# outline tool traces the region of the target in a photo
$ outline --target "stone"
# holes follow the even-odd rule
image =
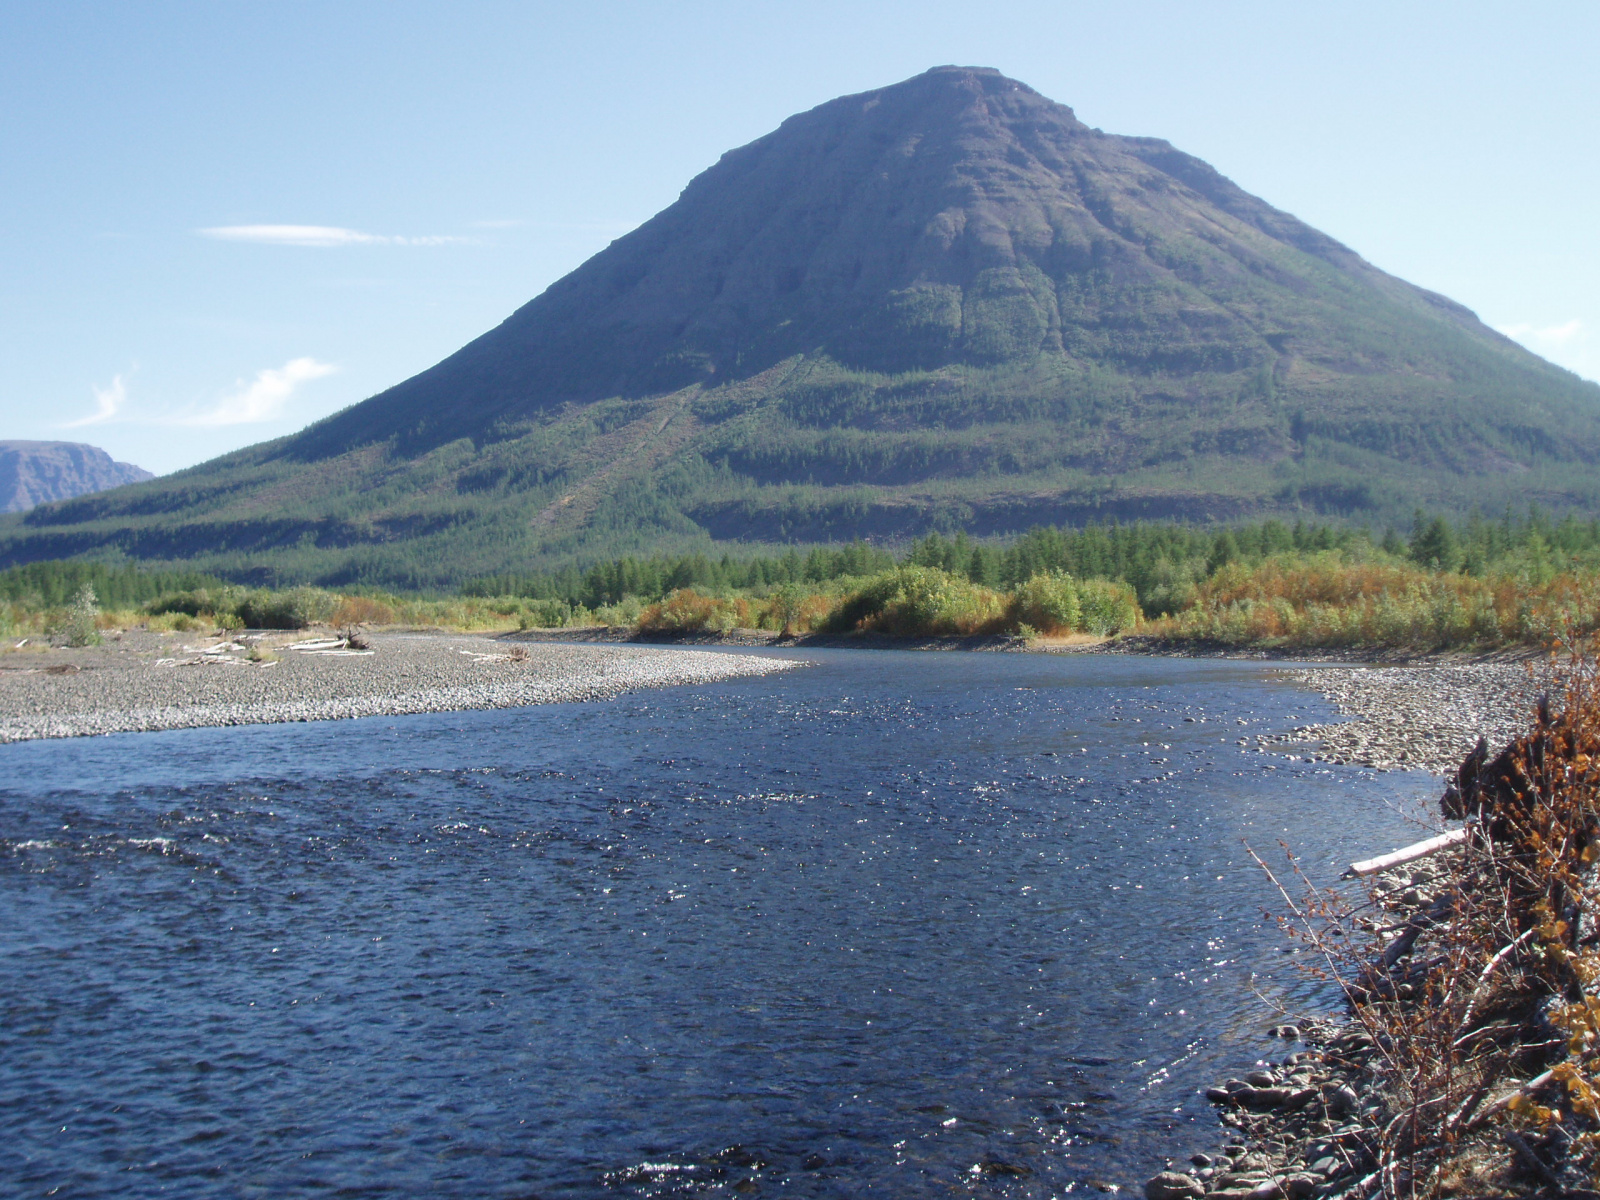
[[[1236,1097],[1238,1101],[1252,1108],[1271,1108],[1283,1106],[1296,1094],[1294,1089],[1277,1086],[1252,1088]]]
[[[1198,1180],[1189,1175],[1173,1171],[1162,1171],[1147,1181],[1145,1185],[1146,1200],[1198,1200],[1206,1194],[1204,1185]]]
[[[1341,1085],[1328,1093],[1325,1099],[1326,1108],[1329,1113],[1342,1116],[1355,1110],[1359,1104],[1359,1098],[1353,1089],[1347,1085]]]
[[[1266,1171],[1258,1170],[1232,1171],[1219,1176],[1216,1181],[1218,1188],[1252,1188],[1268,1179],[1269,1175]]]
[[[1278,1081],[1276,1077],[1271,1071],[1260,1070],[1247,1073],[1245,1080],[1250,1085],[1260,1088],[1274,1086]]]

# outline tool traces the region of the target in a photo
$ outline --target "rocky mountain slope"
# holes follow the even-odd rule
[[[436,582],[595,554],[733,540],[771,542],[913,535],[931,528],[991,533],[1105,517],[1210,519],[1310,511],[1376,522],[1407,520],[1415,505],[1458,511],[1536,500],[1554,508],[1600,508],[1600,389],[1522,350],[1456,303],[1398,280],[1161,140],[1104,134],[1024,85],[989,70],[947,67],[802,113],[694,178],[678,201],[437,366],[306,430],[131,490],[42,508],[0,528],[0,562],[116,548],[137,558],[192,561],[216,570],[345,581]]]
[[[22,512],[42,504],[68,499],[154,478],[151,473],[131,464],[116,462],[102,449],[82,443],[7,440],[0,442],[0,512]]]

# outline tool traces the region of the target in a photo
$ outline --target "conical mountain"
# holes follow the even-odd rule
[[[0,532],[0,554],[16,559],[113,548],[140,558],[192,559],[237,573],[257,563],[294,576],[438,582],[576,556],[725,539],[776,541],[905,536],[936,527],[1000,533],[1042,522],[1151,516],[1197,519],[1312,511],[1375,521],[1402,519],[1417,505],[1457,510],[1539,500],[1553,507],[1599,507],[1600,389],[1518,348],[1454,302],[1396,279],[1161,140],[1109,135],[1080,123],[1071,110],[992,70],[942,67],[885,89],[830,101],[723,157],[668,207],[438,366],[287,439],[251,448],[150,484],[38,510]]]

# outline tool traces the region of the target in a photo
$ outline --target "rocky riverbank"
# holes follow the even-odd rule
[[[1369,1064],[1376,1048],[1372,1038],[1361,1028],[1321,1022],[1283,1027],[1289,1035],[1308,1043],[1308,1047],[1209,1089],[1207,1095],[1221,1110],[1220,1119],[1236,1136],[1218,1153],[1196,1153],[1182,1166],[1171,1164],[1146,1183],[1147,1200],[1198,1200],[1201,1196],[1224,1200],[1300,1200],[1305,1197],[1366,1196],[1360,1185],[1373,1163],[1373,1107],[1364,1092],[1371,1075]]]
[[[324,720],[605,699],[632,690],[763,675],[795,667],[793,659],[633,646],[529,646],[469,635],[383,633],[366,635],[358,648],[311,634],[246,634],[220,638],[135,631],[112,636],[103,646],[77,649],[11,644],[0,655],[0,742],[195,727]]]
[[[1374,1192],[1381,1119],[1388,1102],[1381,1049],[1370,1031],[1347,1016],[1315,1016],[1276,1025],[1271,1033],[1303,1048],[1207,1089],[1206,1096],[1218,1109],[1220,1122],[1235,1136],[1219,1153],[1195,1153],[1185,1164],[1172,1163],[1145,1184],[1147,1200],[1364,1200]],[[1372,881],[1369,902],[1374,912],[1401,922],[1433,905],[1435,891],[1447,881],[1457,856],[1443,855],[1388,870]]]
[[[1364,766],[1382,770],[1425,770],[1438,773],[1453,770],[1483,735],[1497,748],[1526,730],[1535,698],[1550,685],[1548,661],[1534,660],[1371,667],[1316,667],[1286,672],[1287,679],[1323,694],[1348,721],[1301,726],[1287,734],[1257,740],[1266,749],[1315,744],[1307,760]]]
[[[1371,1029],[1346,1014],[1283,1023],[1272,1031],[1304,1047],[1206,1091],[1234,1138],[1221,1154],[1199,1153],[1158,1173],[1144,1187],[1148,1200],[1300,1200],[1362,1200],[1392,1194],[1380,1169],[1392,1115],[1445,1103],[1429,1120],[1456,1119],[1487,1102],[1492,1079],[1465,1100],[1445,1088],[1437,1096],[1410,1076],[1417,1045],[1395,1042],[1424,1037],[1422,1007],[1447,1004],[1456,989],[1469,996],[1465,1013],[1447,1013],[1449,1035],[1509,1039],[1503,1051],[1511,1063],[1526,1051],[1531,1062],[1550,1051],[1547,1027],[1526,1045],[1516,1017],[1473,1012],[1496,965],[1516,947],[1508,946],[1482,965],[1448,927],[1506,883],[1481,847],[1474,862],[1460,849],[1394,867],[1371,880],[1365,898],[1352,898],[1350,911],[1325,913],[1317,946],[1341,960],[1340,979],[1368,1002],[1382,996],[1383,1010],[1363,1010]],[[1328,667],[1288,671],[1288,679],[1322,693],[1349,721],[1304,726],[1283,735],[1257,739],[1261,750],[1283,752],[1314,744],[1306,759],[1392,770],[1429,770],[1453,777],[1481,735],[1494,752],[1531,731],[1536,698],[1556,690],[1547,660],[1392,667]],[[1531,1195],[1542,1183],[1576,1196],[1562,1167],[1564,1144],[1535,1149],[1513,1131],[1470,1140],[1461,1124],[1462,1146],[1425,1189],[1429,1194],[1503,1196]],[[1463,956],[1471,986],[1449,985],[1441,1002],[1433,974]],[[1352,846],[1352,859],[1381,848]],[[1360,929],[1369,935],[1359,946],[1349,941]],[[1482,1066],[1476,1062],[1463,1070],[1463,1079]],[[1453,941],[1428,945],[1442,933]]]

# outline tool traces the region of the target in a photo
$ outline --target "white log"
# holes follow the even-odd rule
[[[1448,832],[1377,857],[1352,863],[1344,875],[1345,879],[1373,874],[1389,868],[1435,854],[1466,841],[1467,829],[1463,828]]]

